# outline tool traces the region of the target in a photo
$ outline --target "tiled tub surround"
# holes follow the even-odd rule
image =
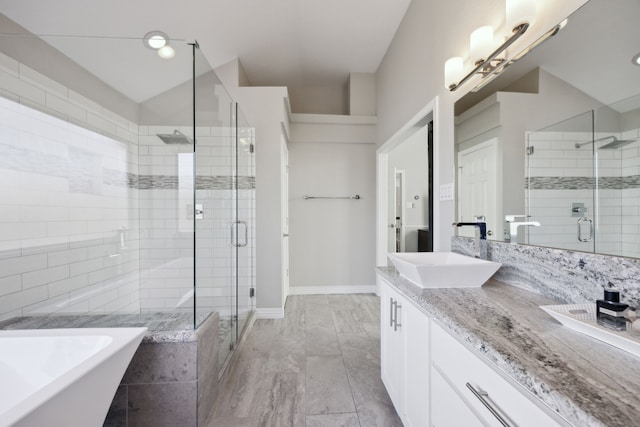
[[[0,270],[0,320],[27,314],[133,312],[139,312],[138,190],[128,185],[128,173],[137,173],[137,126],[26,67],[0,55],[0,80],[3,97],[0,97]]]
[[[146,313],[148,314],[77,316],[30,317],[16,318],[0,323],[1,329],[19,329],[147,326],[149,330],[135,354],[119,386],[104,425],[117,427],[202,426],[211,412],[218,393],[218,313],[203,315],[197,322],[202,325],[194,331],[192,314],[180,313]]]
[[[640,259],[617,257],[583,252],[579,252],[527,245],[516,245],[488,240],[487,243],[488,259],[503,264],[493,278],[502,282],[529,290],[567,304],[589,303],[602,298],[604,286],[611,282],[621,290],[621,297],[623,301],[634,307],[640,306]],[[455,236],[452,240],[452,251],[473,256],[473,239]]]
[[[640,395],[638,389],[640,382],[640,364],[637,358],[627,353],[563,327],[540,309],[539,305],[558,304],[557,300],[492,280],[479,289],[422,289],[404,279],[391,267],[381,267],[376,271],[428,315],[446,328],[459,340],[469,347],[491,367],[541,400],[552,410],[576,426],[624,426],[637,425],[640,418]]]

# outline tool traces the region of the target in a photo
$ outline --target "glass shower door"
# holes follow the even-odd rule
[[[232,266],[235,283],[233,293],[235,304],[235,323],[232,331],[235,341],[238,340],[251,314],[255,308],[254,303],[255,288],[254,284],[255,223],[255,144],[254,131],[236,104],[236,112],[235,143],[233,149],[232,162],[234,189],[234,211],[233,239],[232,244],[235,250]]]
[[[195,256],[195,267],[196,327],[212,312],[219,313],[219,366],[224,366],[240,337],[253,308],[254,265],[255,181],[253,130],[235,102],[227,92],[199,50],[195,49],[194,87],[195,127],[195,196],[194,200]]]

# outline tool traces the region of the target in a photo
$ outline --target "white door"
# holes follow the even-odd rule
[[[487,239],[502,239],[502,219],[497,207],[497,138],[488,141],[459,152],[458,157],[458,222],[474,222],[476,216],[482,215],[486,217],[487,225]],[[474,227],[460,227],[457,234],[462,236],[473,237],[475,233]]]
[[[288,151],[285,139],[281,138],[281,227],[282,233],[281,260],[281,272],[283,284],[283,308],[289,293],[289,205],[289,190],[288,192],[289,180]]]

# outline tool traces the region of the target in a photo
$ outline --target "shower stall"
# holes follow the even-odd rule
[[[224,364],[255,309],[255,137],[253,128],[215,74],[195,42],[168,40],[175,55],[168,60],[143,44],[142,38],[102,38],[32,35],[2,16],[0,43],[0,322],[16,317],[76,315],[99,316],[138,315],[152,319],[158,329],[179,319],[194,330],[213,312],[220,313],[219,366]]]
[[[538,245],[621,256],[640,257],[640,192],[640,97],[635,97],[593,110],[533,132],[529,133],[526,161],[527,212],[531,220],[539,221],[543,226],[530,228],[528,243]]]

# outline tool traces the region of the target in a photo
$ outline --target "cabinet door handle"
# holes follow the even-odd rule
[[[395,307],[394,326],[394,331],[397,331],[399,326],[400,327],[403,326],[399,323],[398,322],[398,309],[400,309],[403,307],[399,304],[398,303],[397,299],[395,302]]]
[[[480,401],[491,413],[503,426],[508,427],[512,427],[512,424],[509,423],[501,413],[502,411],[495,407],[490,400],[488,392],[485,391],[479,388],[477,389],[472,385],[468,381],[465,386],[473,393],[475,397],[479,399]]]
[[[390,297],[390,327],[393,327],[394,323],[394,317],[393,319],[394,313],[394,302],[393,298]]]

